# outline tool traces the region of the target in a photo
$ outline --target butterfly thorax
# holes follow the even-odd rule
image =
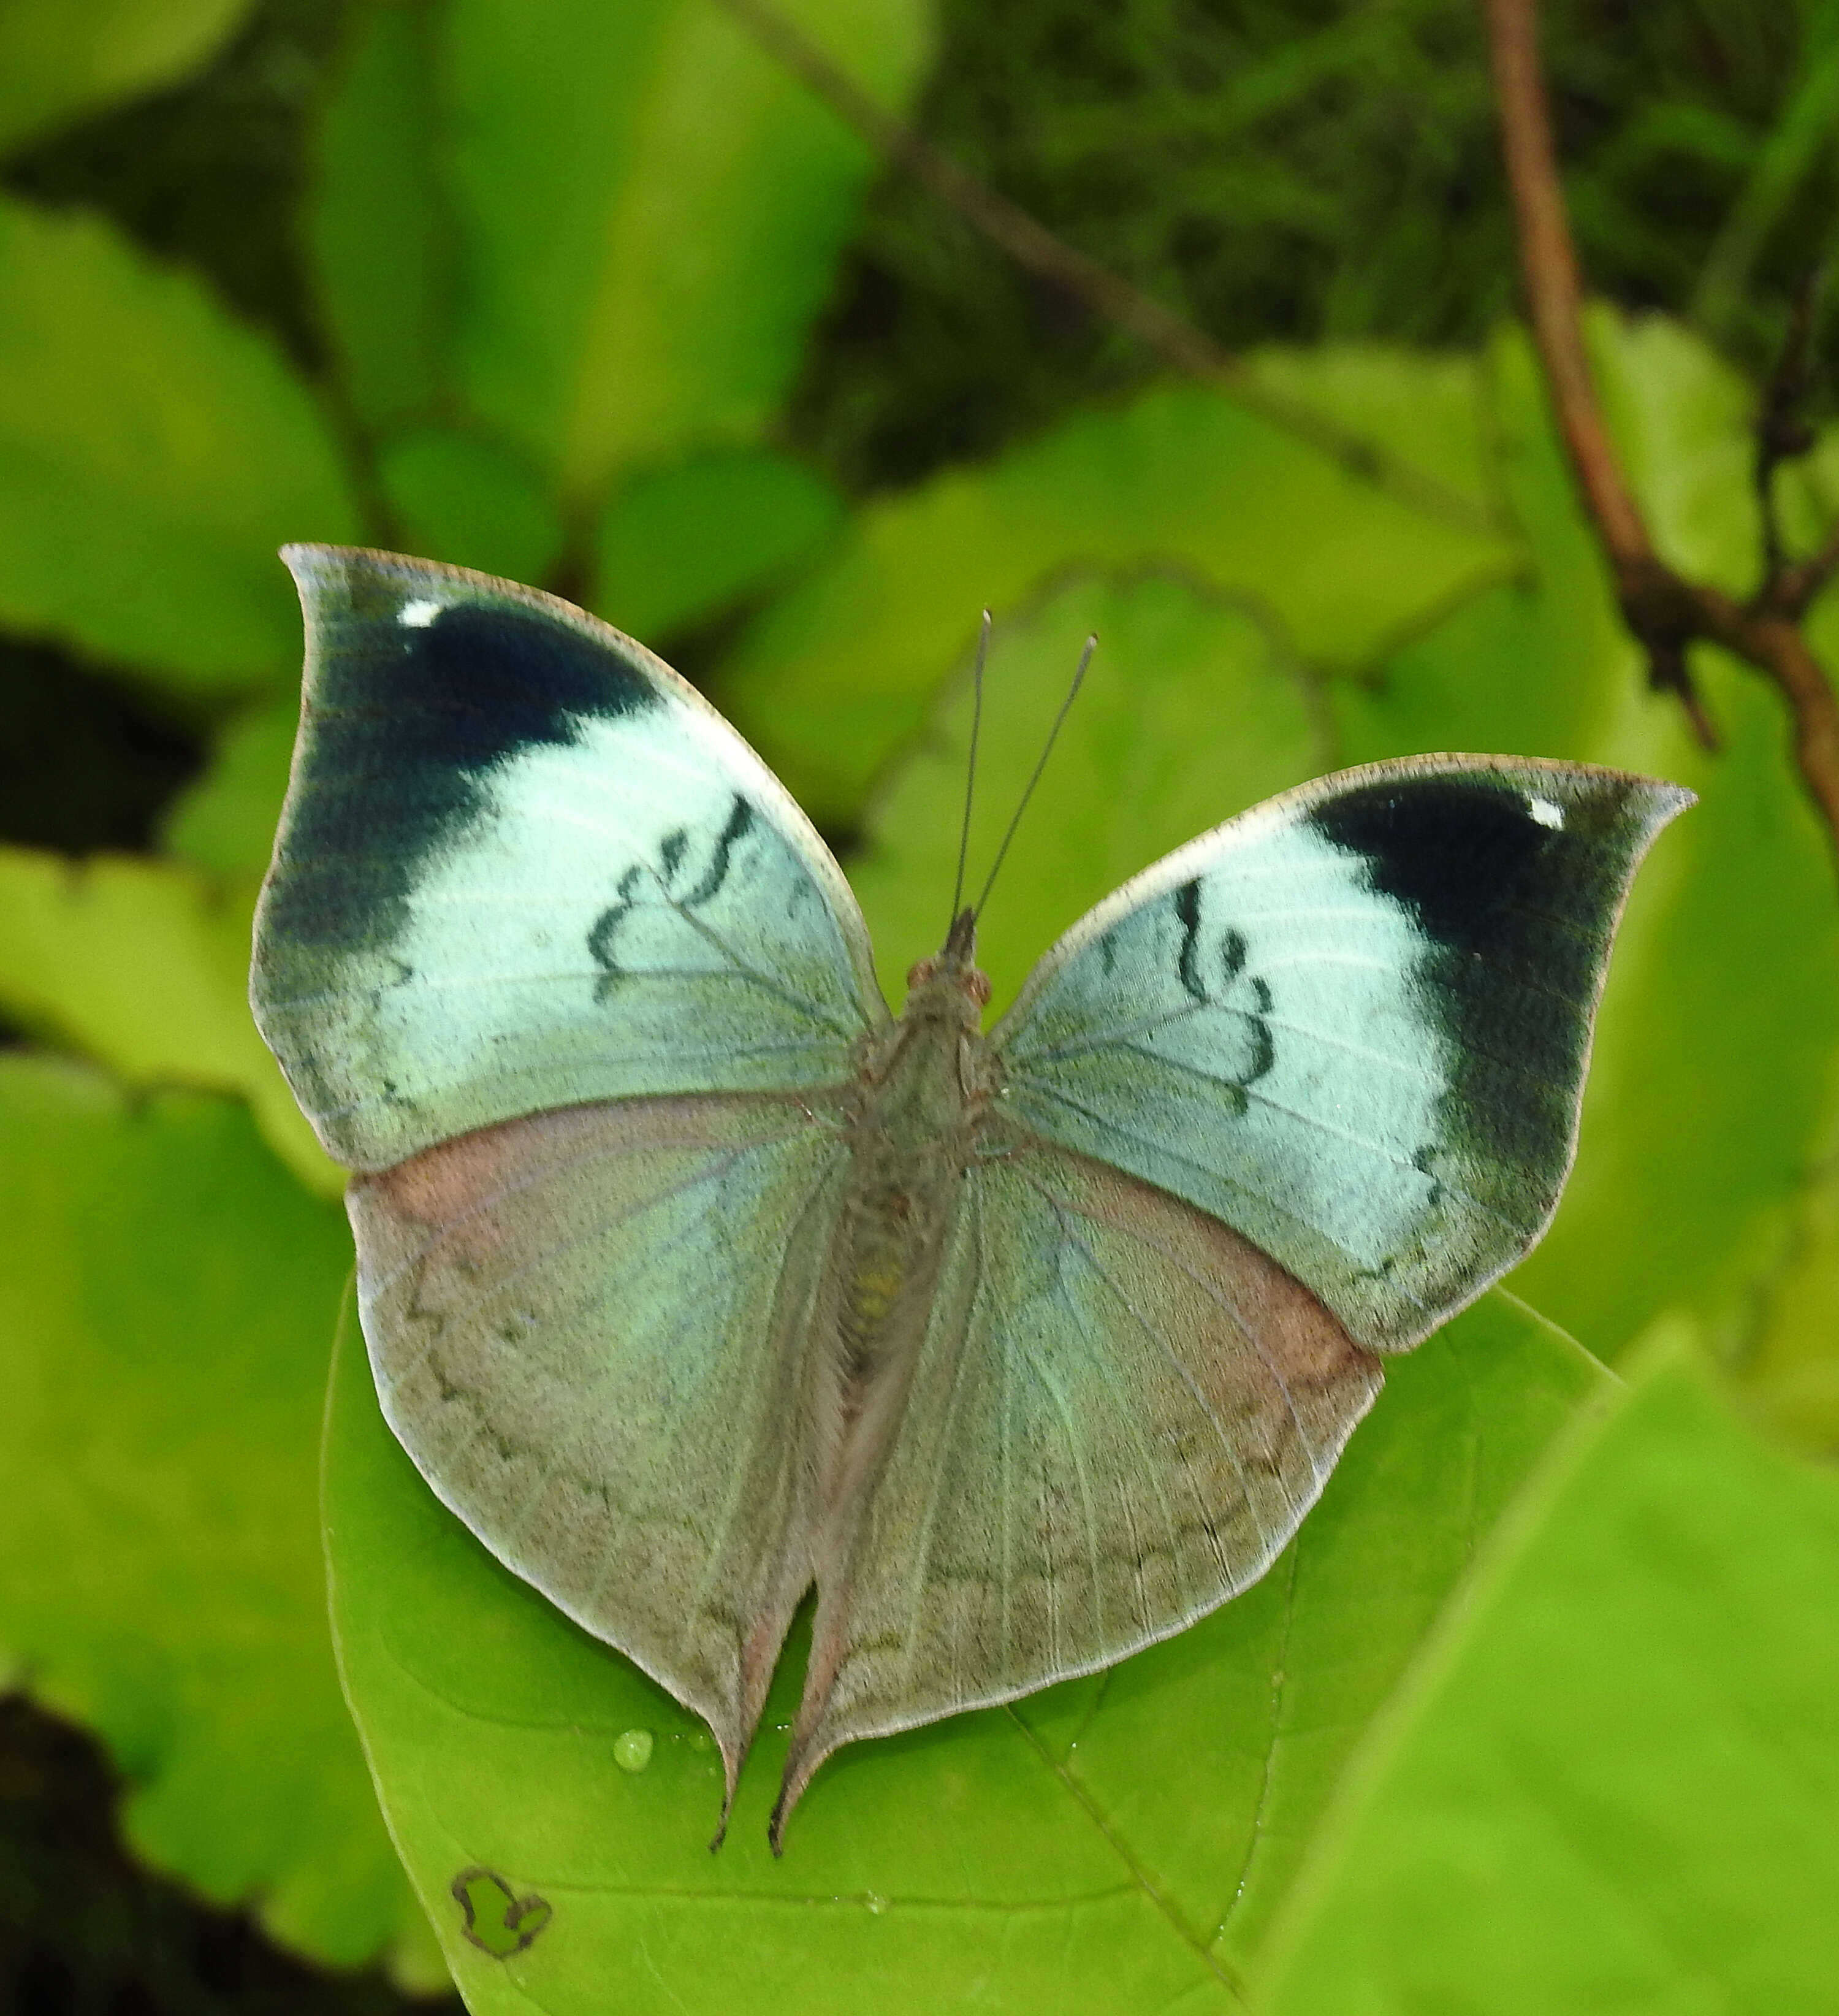
[[[976,1157],[977,1138],[1000,1081],[993,1053],[978,1027],[989,984],[964,955],[949,952],[915,967],[902,1015],[864,1057],[847,1127],[852,1154],[848,1195],[833,1248],[837,1334],[846,1395],[859,1406],[869,1386],[891,1372],[902,1385],[959,1201],[964,1173]]]

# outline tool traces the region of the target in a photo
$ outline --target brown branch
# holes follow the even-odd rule
[[[1612,566],[1638,567],[1653,557],[1651,542],[1622,472],[1599,406],[1582,337],[1580,281],[1557,171],[1538,47],[1536,11],[1531,0],[1487,0],[1494,78],[1527,299],[1536,344],[1576,475]]]
[[[1317,410],[1259,383],[1247,365],[1183,318],[1056,236],[1027,212],[952,160],[918,131],[885,111],[860,85],[768,0],[718,0],[763,47],[879,153],[966,221],[1024,270],[1126,333],[1183,375],[1222,386],[1242,403],[1305,439],[1353,473],[1381,484],[1420,508],[1472,529],[1499,530],[1493,513],[1389,455],[1370,438],[1341,427]]]
[[[1715,588],[1686,579],[1657,556],[1623,471],[1596,394],[1582,339],[1579,275],[1556,165],[1538,50],[1537,0],[1485,0],[1485,13],[1503,149],[1516,219],[1523,280],[1536,348],[1586,512],[1611,569],[1624,620],[1647,654],[1651,683],[1678,695],[1705,746],[1715,746],[1711,724],[1693,689],[1687,667],[1687,647],[1699,640],[1715,643],[1774,682],[1794,714],[1794,751],[1804,783],[1839,851],[1839,698],[1797,626],[1798,617],[1839,563],[1839,530],[1818,555],[1793,568],[1772,564],[1754,597],[1740,603]]]

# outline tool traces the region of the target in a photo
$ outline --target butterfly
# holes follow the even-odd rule
[[[725,1762],[726,1815],[794,1611],[815,1587],[812,1649],[770,1838],[834,1749],[1084,1674],[1183,1628],[1258,1579],[1296,1530],[1381,1384],[1382,1366],[1474,1298],[1542,1236],[1570,1167],[1596,1004],[1615,925],[1639,859],[1690,792],[1613,770],[1506,756],[1432,755],[1352,769],[1292,790],[1194,839],[1114,891],[1050,949],[991,1031],[968,909],[888,1013],[860,909],[819,835],[761,760],[699,693],[642,646],[560,599],[480,574],[366,550],[289,548],[308,625],[304,701],[290,785],[257,923],[251,995],[258,1023],[327,1150],[350,1171],[361,1319],[384,1415],[428,1484],[500,1561],[708,1722]]]

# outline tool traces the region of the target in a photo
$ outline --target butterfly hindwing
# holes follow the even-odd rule
[[[429,1483],[495,1554],[587,1629],[629,1656],[711,1725],[733,1781],[794,1604],[810,1579],[799,1522],[804,1378],[847,1161],[835,1129],[799,1100],[744,1095],[614,1100],[517,1119],[442,1144],[351,1187],[361,1316],[385,1417]]]
[[[842,1573],[820,1589],[804,1712],[794,1737],[783,1805],[836,1745],[1015,1696],[1111,1662],[1192,1622],[1258,1578],[1297,1528],[1380,1387],[1380,1368],[1308,1290],[1226,1226],[1118,1171],[999,1125],[967,1180],[902,1424]]]
[[[290,548],[308,620],[308,681],[293,778],[259,921],[251,991],[258,1021],[330,1151],[348,1167],[376,1170],[466,1130],[531,1111],[613,1096],[824,1086],[848,1077],[856,1039],[884,1017],[855,900],[808,822],[739,736],[677,675],[632,641],[554,598],[453,568],[360,550]]]
[[[1426,757],[1342,773],[1275,798],[1184,847],[1116,892],[1047,953],[994,1036],[1008,1080],[1003,1108],[1018,1125],[1157,1185],[1233,1226],[1313,1289],[1363,1344],[1380,1351],[1409,1346],[1468,1301],[1528,1249],[1548,1222],[1570,1164],[1596,1002],[1628,881],[1654,833],[1691,798],[1674,786],[1585,766],[1507,758]]]

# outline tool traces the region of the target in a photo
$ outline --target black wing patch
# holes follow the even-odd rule
[[[315,673],[303,726],[309,788],[294,791],[284,874],[272,885],[270,934],[296,945],[343,951],[387,948],[400,933],[405,901],[428,856],[484,808],[488,774],[525,748],[574,743],[588,720],[621,717],[662,706],[662,697],[642,668],[612,646],[538,609],[483,597],[454,600],[414,622],[417,594],[452,593],[451,585],[407,568],[344,557],[308,561],[301,571],[315,643]]]
[[[1495,1163],[1524,1172],[1530,1186],[1513,1208],[1530,1217],[1547,1210],[1567,1167],[1596,988],[1645,817],[1627,788],[1593,772],[1582,787],[1561,775],[1509,779],[1481,772],[1409,779],[1359,787],[1316,807],[1308,819],[1325,839],[1362,863],[1367,886],[1405,909],[1425,940],[1414,976],[1420,997],[1447,1035],[1456,1075],[1442,1103],[1448,1140],[1482,1145]]]

